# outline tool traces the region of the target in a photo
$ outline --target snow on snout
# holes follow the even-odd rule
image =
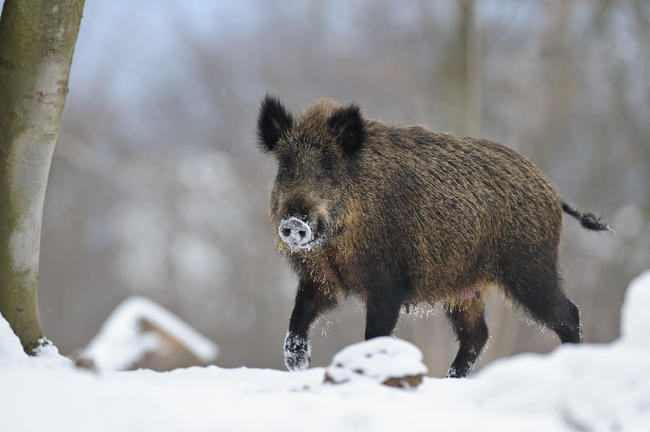
[[[307,223],[295,217],[290,217],[290,218],[282,221],[279,226],[279,234],[283,241],[292,247],[301,248],[307,248],[313,237],[312,229]]]
[[[380,383],[400,387],[408,385],[415,386],[420,383],[423,375],[427,373],[427,368],[422,362],[422,353],[416,346],[409,342],[391,337],[381,337],[348,346],[334,356],[331,364],[326,371],[326,382],[341,383],[359,379],[368,379]]]

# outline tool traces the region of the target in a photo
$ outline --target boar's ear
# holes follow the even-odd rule
[[[353,104],[347,107],[338,109],[331,114],[327,122],[346,155],[351,156],[357,152],[361,147],[365,138],[365,131],[363,121],[359,107]]]
[[[257,123],[257,128],[258,140],[262,151],[267,152],[273,151],[278,141],[282,135],[293,126],[293,116],[286,109],[278,99],[268,94],[262,100]]]

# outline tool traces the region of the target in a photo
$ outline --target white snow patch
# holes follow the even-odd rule
[[[42,338],[38,341],[40,345],[36,348],[34,357],[29,357],[24,351],[19,339],[15,334],[6,320],[0,314],[0,370],[4,366],[16,361],[28,361],[32,364],[36,364],[47,367],[68,367],[72,365],[71,360],[59,354],[58,349],[46,338]]]
[[[74,364],[70,359],[60,354],[57,347],[47,338],[44,337],[39,340],[39,346],[35,350],[35,359],[37,359],[41,365],[49,367],[59,366],[70,367]]]
[[[638,276],[630,283],[626,293],[625,299],[622,310],[621,327],[622,342],[639,346],[650,347],[650,270],[647,270]]]
[[[27,355],[23,349],[19,339],[15,334],[8,323],[0,313],[0,362],[7,360],[22,360],[27,358]]]
[[[335,383],[341,383],[357,379],[369,379],[381,383],[390,378],[399,378],[407,376],[414,376],[427,373],[427,368],[422,362],[422,353],[416,346],[409,342],[391,337],[380,337],[348,346],[333,357],[331,366],[327,368],[327,374]]]
[[[158,327],[176,339],[184,345],[198,358],[205,363],[213,361],[219,355],[217,346],[170,312],[147,298],[134,296],[125,300],[116,308],[106,321],[97,335],[90,343],[80,357],[93,360],[96,367],[100,369],[121,370],[127,368],[138,361],[147,353],[157,349],[161,346],[161,340],[156,334],[148,332],[142,332],[141,327],[143,320]]]

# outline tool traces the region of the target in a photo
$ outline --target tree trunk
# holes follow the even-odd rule
[[[453,134],[464,136],[476,136],[480,135],[482,113],[481,88],[482,71],[480,58],[482,49],[480,36],[478,32],[475,11],[476,6],[474,0],[459,0],[457,4],[458,10],[458,17],[456,35],[450,47],[447,60],[447,75],[446,79],[450,84],[450,96],[449,115],[451,130]]]
[[[0,261],[0,312],[20,339],[26,352],[31,355],[44,335],[38,312],[37,291],[42,212],[50,165],[68,89],[68,80],[72,57],[85,0],[5,0],[0,21]]]
[[[459,122],[465,136],[480,136],[482,125],[482,118],[481,82],[482,78],[481,59],[481,39],[477,31],[477,21],[475,15],[475,0],[463,0],[459,2],[460,10],[459,40],[462,48],[459,54],[461,63],[462,77],[460,84],[461,88],[460,94],[462,111]]]

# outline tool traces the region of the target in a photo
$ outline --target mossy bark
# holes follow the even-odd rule
[[[50,165],[68,90],[68,80],[73,53],[85,0],[5,0],[0,21],[0,312],[20,339],[26,352],[31,355],[44,335],[39,316],[37,297],[41,223],[43,206]]]

